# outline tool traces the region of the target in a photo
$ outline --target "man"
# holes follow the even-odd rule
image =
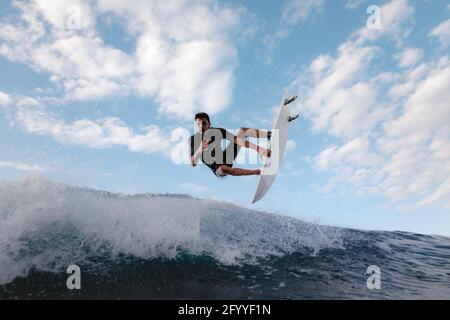
[[[253,169],[233,168],[233,163],[237,156],[241,147],[249,148],[254,150],[264,157],[271,157],[271,150],[258,146],[245,139],[249,137],[266,138],[270,140],[271,136],[271,131],[266,131],[258,129],[248,128],[243,127],[238,130],[235,135],[222,128],[212,128],[209,115],[205,113],[197,113],[194,119],[198,132],[190,137],[191,156],[190,160],[193,167],[196,166],[199,158],[212,170],[215,175],[222,178],[228,175],[236,176],[255,175],[261,175],[261,169]],[[231,141],[225,150],[220,147],[224,139]],[[284,104],[286,105],[294,101],[298,97],[294,96],[285,100]],[[289,121],[295,120],[298,116],[294,117],[290,117]]]

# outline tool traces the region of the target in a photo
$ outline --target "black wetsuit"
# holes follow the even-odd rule
[[[203,133],[198,132],[190,137],[191,157],[197,151],[203,140],[208,140],[209,142],[208,148],[203,151],[200,158],[213,172],[216,176],[221,177],[221,176],[217,174],[217,170],[220,165],[225,164],[230,167],[234,166],[232,165],[241,147],[234,143],[234,139],[236,136],[222,128],[214,128],[212,127]],[[229,140],[229,144],[224,151],[221,146],[224,139]]]

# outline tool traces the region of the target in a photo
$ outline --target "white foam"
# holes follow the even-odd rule
[[[71,264],[80,264],[90,256],[101,255],[113,259],[119,254],[131,255],[147,259],[159,257],[175,258],[180,250],[193,255],[208,254],[224,264],[251,263],[271,255],[281,256],[306,246],[315,250],[339,244],[339,236],[320,227],[305,224],[292,218],[252,211],[217,201],[171,196],[128,196],[73,187],[53,182],[38,176],[28,176],[11,182],[0,182],[0,284],[8,283],[16,277],[26,275],[33,266],[41,270],[59,271]]]

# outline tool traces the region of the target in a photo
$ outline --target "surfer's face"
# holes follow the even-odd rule
[[[199,132],[204,132],[210,128],[210,124],[207,119],[201,118],[195,120],[196,125]]]

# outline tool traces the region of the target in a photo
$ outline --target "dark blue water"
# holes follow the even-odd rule
[[[9,183],[2,183],[0,189],[0,299],[66,298],[157,299],[450,299],[450,238],[398,232],[369,232],[312,225],[293,218],[248,210],[229,204],[177,195],[146,195],[126,196],[56,184],[41,178],[27,178]],[[66,286],[66,268],[74,263],[81,268],[81,290],[68,290]],[[366,268],[372,265],[380,267],[380,289],[368,290]]]

